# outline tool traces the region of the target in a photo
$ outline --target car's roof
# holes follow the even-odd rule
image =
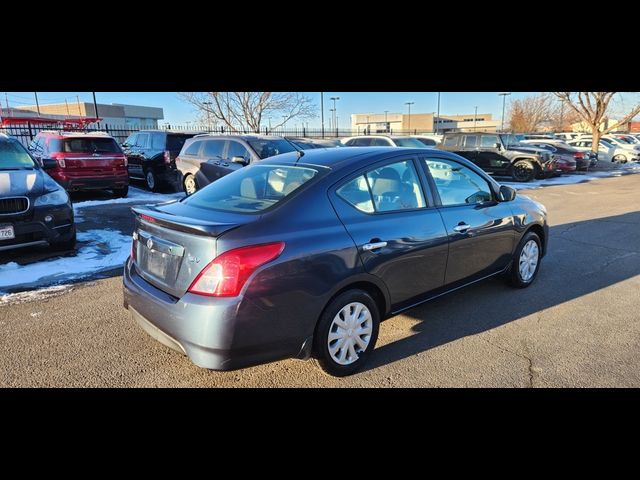
[[[80,132],[74,131],[61,131],[43,130],[38,133],[38,135],[45,135],[52,136],[60,138],[104,138],[113,139],[115,138],[105,132],[97,131]]]
[[[169,134],[188,135],[192,135],[192,136],[205,134],[205,132],[200,131],[196,132],[190,131],[170,130],[152,129],[144,129],[131,133],[164,133]]]
[[[284,138],[280,136],[269,135],[253,134],[244,134],[240,135],[232,134],[234,135],[214,134],[209,134],[205,133],[203,134],[195,135],[200,139],[204,138],[215,139],[228,139],[233,138],[245,140],[284,140]]]
[[[294,164],[312,166],[321,166],[333,169],[338,169],[351,164],[357,165],[373,163],[388,156],[388,154],[411,156],[411,155],[424,154],[426,149],[416,148],[400,148],[399,147],[365,147],[323,148],[308,150],[304,151],[302,156],[299,156],[300,152],[290,152],[267,158],[259,163]],[[442,151],[437,152],[447,156],[453,155],[448,152]]]

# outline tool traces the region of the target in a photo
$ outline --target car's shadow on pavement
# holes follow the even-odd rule
[[[371,370],[403,359],[462,338],[490,330],[544,310],[611,286],[640,274],[640,211],[622,215],[572,223],[551,227],[548,252],[542,262],[538,277],[528,289],[516,289],[508,286],[503,279],[497,278],[468,287],[404,312],[403,315],[419,321],[412,329],[412,335],[376,348],[363,371]],[[392,316],[388,322],[394,321]]]

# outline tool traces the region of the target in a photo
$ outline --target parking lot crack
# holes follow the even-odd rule
[[[533,366],[533,362],[530,356],[511,350],[500,345],[494,343],[484,338],[482,338],[483,341],[503,352],[514,355],[527,361],[528,367],[528,388],[534,388],[534,379],[536,375]]]

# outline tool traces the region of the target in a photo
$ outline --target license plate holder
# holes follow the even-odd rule
[[[4,240],[8,240],[15,239],[15,231],[13,225],[0,225],[0,241]]]

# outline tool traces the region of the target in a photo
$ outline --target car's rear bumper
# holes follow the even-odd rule
[[[20,218],[0,217],[0,225],[12,225],[14,230],[15,238],[13,239],[0,241],[0,251],[11,250],[21,248],[45,245],[70,240],[74,232],[74,223],[72,209],[66,205],[58,207],[52,207],[36,208],[32,216],[28,219]],[[44,218],[50,216],[52,220],[46,221]]]
[[[111,176],[101,176],[83,177],[79,176],[69,177],[58,177],[54,179],[64,188],[68,191],[106,189],[119,188],[123,188],[129,185],[129,175],[125,173],[121,175]]]
[[[270,322],[277,313],[276,308],[266,308],[241,297],[209,297],[188,293],[177,299],[156,288],[141,277],[129,259],[126,263],[123,276],[124,292],[124,305],[130,312],[132,317],[149,335],[168,346],[187,355],[194,364],[205,368],[219,370],[230,370],[295,356],[300,352],[303,339],[280,340],[282,332],[274,332],[273,338],[263,335],[258,339],[249,332],[260,329],[260,323]]]

